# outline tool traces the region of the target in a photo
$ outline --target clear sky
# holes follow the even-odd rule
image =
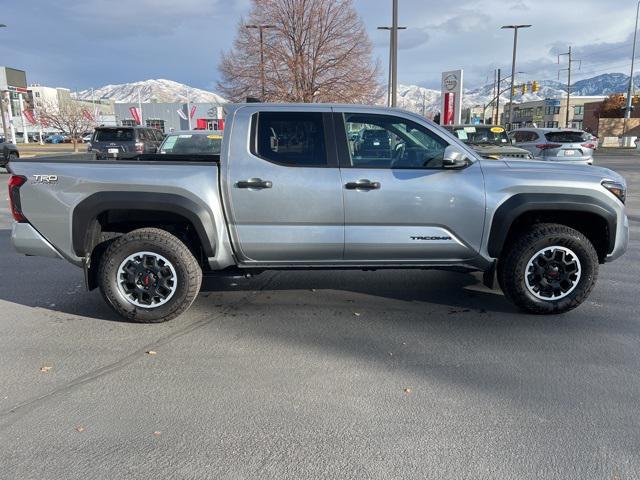
[[[248,0],[5,0],[0,0],[0,23],[8,24],[8,28],[0,29],[0,64],[26,70],[29,82],[80,89],[153,78],[166,78],[207,89],[214,89],[218,76],[217,67],[220,51],[230,48],[240,17],[250,9]],[[556,55],[572,44],[577,58],[582,59],[582,72],[577,72],[576,79],[587,78],[603,72],[629,72],[636,0],[399,0],[399,22],[409,29],[400,33],[399,82],[439,88],[440,71],[464,67],[467,87],[483,84],[497,67],[510,70],[513,33],[499,29],[500,24],[529,23],[535,26],[521,34],[518,69],[526,72],[529,79],[557,79]],[[376,26],[390,23],[391,0],[354,0],[355,7],[362,17],[386,75],[389,32],[376,30]]]

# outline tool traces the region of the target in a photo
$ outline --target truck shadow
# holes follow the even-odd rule
[[[478,276],[467,274],[439,271],[405,270],[382,270],[371,272],[342,270],[338,271],[291,271],[267,272],[251,278],[205,277],[197,304],[205,306],[214,292],[219,294],[213,302],[218,304],[230,301],[238,296],[223,294],[234,292],[250,293],[255,291],[270,292],[277,296],[279,292],[296,292],[294,306],[314,301],[316,291],[333,292],[341,297],[357,296],[359,301],[367,301],[383,307],[385,298],[415,303],[445,305],[454,309],[513,313],[517,310],[498,292],[491,291],[482,286]],[[82,271],[60,260],[38,257],[26,257],[15,253],[10,244],[10,230],[0,230],[0,299],[29,307],[36,307],[68,314],[106,320],[120,320],[104,302],[98,291],[85,292]]]

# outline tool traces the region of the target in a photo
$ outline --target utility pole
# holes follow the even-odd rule
[[[500,101],[501,77],[501,69],[497,69],[497,86],[496,105],[496,117],[495,124],[498,125],[500,124],[500,114],[499,110],[500,106]]]
[[[566,70],[568,72],[567,89],[567,101],[566,105],[565,126],[566,128],[570,128],[570,116],[569,112],[570,108],[571,82],[572,64],[579,61],[581,69],[581,60],[574,60],[572,57],[572,48],[573,47],[569,46],[568,52],[559,54],[558,57],[558,65],[560,62],[560,56],[568,56],[568,68],[560,70],[562,71]]]
[[[640,12],[640,1],[638,1],[636,12],[636,18],[634,34],[633,46],[632,53],[631,70],[630,74],[626,105],[625,110],[623,130],[623,138],[626,134],[628,126],[628,122],[631,117],[632,109],[633,111],[632,101],[634,86],[633,80],[634,74],[634,68],[636,45],[638,26],[638,19]]]
[[[511,127],[513,115],[513,92],[515,84],[516,66],[517,43],[518,39],[518,30],[522,28],[528,28],[533,25],[507,25],[500,27],[503,29],[514,29],[514,39],[512,61],[511,87],[510,91],[509,114],[509,121],[508,123],[510,129]]]
[[[398,41],[398,0],[392,0],[392,31],[391,29],[393,55],[392,60],[392,73],[391,78],[392,82],[391,103],[392,108],[396,106],[397,96],[397,63]]]
[[[392,85],[393,85],[392,81],[393,59],[394,55],[393,42],[393,26],[379,26],[378,29],[381,30],[388,30],[390,34],[390,42],[389,61],[388,74],[387,97],[387,106],[391,107]],[[408,27],[397,27],[397,30],[404,30]]]
[[[268,29],[276,28],[276,25],[267,25],[263,24],[257,25],[245,25],[245,28],[252,29],[259,29],[260,58],[260,69],[261,91],[261,101],[265,102],[265,76],[264,55],[263,30]]]
[[[6,123],[5,113],[4,98],[4,91],[0,89],[0,114],[2,118],[2,124],[4,136],[5,143],[8,139],[8,129]],[[0,28],[5,28],[8,27],[4,24],[0,24]]]

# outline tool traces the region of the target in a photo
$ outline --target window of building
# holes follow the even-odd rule
[[[537,116],[541,116],[543,113],[543,108],[544,107],[540,106],[536,108],[536,114]]]
[[[128,127],[132,127],[137,126],[137,124],[135,120],[129,119],[123,119],[121,122],[122,126]]]
[[[252,145],[252,153],[266,160],[283,165],[294,166],[318,167],[328,165],[325,144],[325,137],[322,113],[310,112],[260,112],[252,117],[252,132],[255,132],[254,145]]]
[[[584,113],[584,106],[582,105],[577,105],[575,106],[574,107],[574,115],[583,115]]]
[[[547,121],[545,124],[545,128],[558,128],[559,125],[558,121]]]
[[[164,133],[165,130],[165,122],[164,120],[156,119],[146,119],[146,126],[148,127],[157,129]]]

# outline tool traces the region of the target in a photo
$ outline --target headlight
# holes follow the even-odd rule
[[[626,186],[622,183],[610,180],[604,180],[601,185],[608,190],[613,194],[624,204],[626,199]]]

